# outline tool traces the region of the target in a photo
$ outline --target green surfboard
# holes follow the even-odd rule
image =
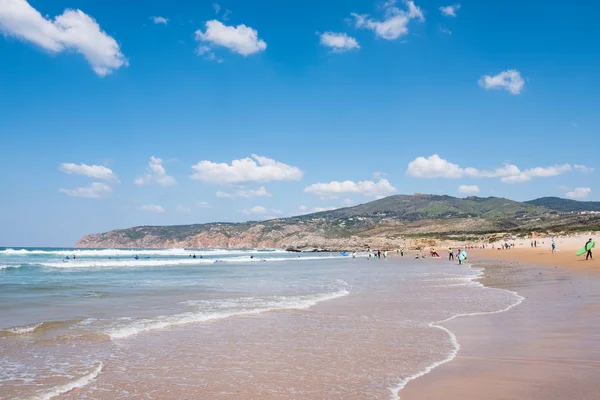
[[[577,256],[580,256],[584,254],[589,250],[595,247],[596,242],[589,242],[576,253]]]

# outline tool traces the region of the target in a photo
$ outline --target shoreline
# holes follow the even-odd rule
[[[472,267],[484,269],[483,275],[475,280],[487,287],[513,291],[525,299],[516,307],[511,307],[510,312],[500,312],[480,315],[476,318],[454,318],[439,323],[456,336],[461,350],[450,362],[445,361],[405,386],[396,397],[404,400],[463,399],[467,398],[490,399],[528,398],[533,400],[575,398],[593,400],[600,389],[595,372],[600,366],[600,347],[596,344],[600,327],[600,270],[598,261],[581,263],[570,253],[551,258],[535,249],[516,249],[504,251],[470,250]]]
[[[433,363],[423,370],[413,375],[403,379],[397,386],[391,389],[393,400],[400,400],[402,391],[409,383],[420,378],[425,376],[433,371],[437,368],[453,361],[458,355],[461,349],[461,345],[455,333],[443,325],[448,322],[466,317],[474,317],[486,315],[499,314],[504,313],[520,305],[526,299],[516,292],[505,288],[495,288],[487,286],[478,281],[484,278],[486,270],[477,266],[470,265],[471,268],[477,268],[481,270],[479,275],[470,281],[474,283],[478,283],[491,289],[495,289],[507,291],[516,296],[516,301],[512,304],[500,310],[492,311],[469,313],[460,313],[443,320],[431,322],[428,325],[432,328],[440,329],[448,335],[453,346],[453,350],[449,353],[445,359]]]

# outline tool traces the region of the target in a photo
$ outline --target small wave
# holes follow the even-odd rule
[[[38,323],[20,326],[13,327],[2,329],[0,329],[0,332],[16,335],[28,334],[33,333],[44,325],[43,321],[42,323]]]
[[[80,318],[79,320],[59,321],[48,321],[18,326],[0,329],[0,336],[13,336],[40,333],[49,329],[58,328],[71,325],[82,321]]]
[[[67,384],[54,387],[53,389],[47,392],[33,397],[32,400],[49,400],[78,388],[84,387],[90,383],[99,376],[102,371],[103,367],[103,363],[99,361],[99,364],[89,373]]]
[[[4,250],[0,250],[0,255],[17,256],[42,255],[53,256],[51,255],[62,256],[92,257],[125,256],[143,255],[158,256],[188,256],[194,254],[219,255],[236,254],[269,253],[285,253],[285,250],[267,249],[194,249],[185,249],[181,248],[165,249],[58,249],[54,250],[20,249],[15,249],[9,248]]]
[[[115,268],[122,267],[151,267],[174,266],[189,266],[210,264],[217,263],[245,263],[287,261],[302,261],[337,258],[342,259],[347,259],[347,257],[331,255],[327,256],[295,257],[287,257],[251,258],[247,256],[241,257],[233,257],[218,259],[213,258],[191,259],[187,258],[181,259],[150,259],[128,260],[117,259],[113,260],[94,261],[84,260],[76,260],[56,262],[47,262],[39,263],[40,266],[54,268],[86,268],[109,267]]]
[[[204,310],[197,312],[190,312],[158,317],[154,319],[147,319],[114,329],[107,334],[113,339],[124,339],[148,331],[162,329],[174,326],[204,322],[232,317],[236,316],[258,314],[275,311],[307,309],[321,302],[336,299],[348,295],[350,291],[340,290],[336,292],[299,296],[273,296],[265,298],[245,298],[225,300],[210,300],[185,302],[192,306],[199,306]]]
[[[15,269],[20,267],[20,265],[0,265],[0,270],[9,269]]]

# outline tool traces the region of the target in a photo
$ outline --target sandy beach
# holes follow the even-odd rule
[[[600,365],[600,267],[598,260],[585,261],[585,257],[577,257],[573,254],[585,241],[584,237],[564,239],[559,252],[552,254],[548,246],[533,248],[524,244],[512,250],[469,250],[472,265],[485,267],[485,277],[481,280],[486,286],[502,288],[515,291],[525,298],[523,303],[506,313],[459,318],[443,325],[455,333],[462,347],[456,359],[437,368],[425,376],[410,383],[399,395],[403,399],[597,399],[600,392],[600,382],[597,378]]]

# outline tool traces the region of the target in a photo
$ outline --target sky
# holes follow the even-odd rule
[[[142,2],[75,0],[0,0],[0,246],[70,246],[86,234],[133,226],[245,221],[289,216],[362,203],[393,194],[431,193],[458,196],[499,196],[521,201],[547,196],[600,201],[598,129],[600,125],[600,26],[596,21],[600,3],[587,0],[559,1],[508,0],[504,1],[380,1],[366,0],[281,2],[149,0]]]

